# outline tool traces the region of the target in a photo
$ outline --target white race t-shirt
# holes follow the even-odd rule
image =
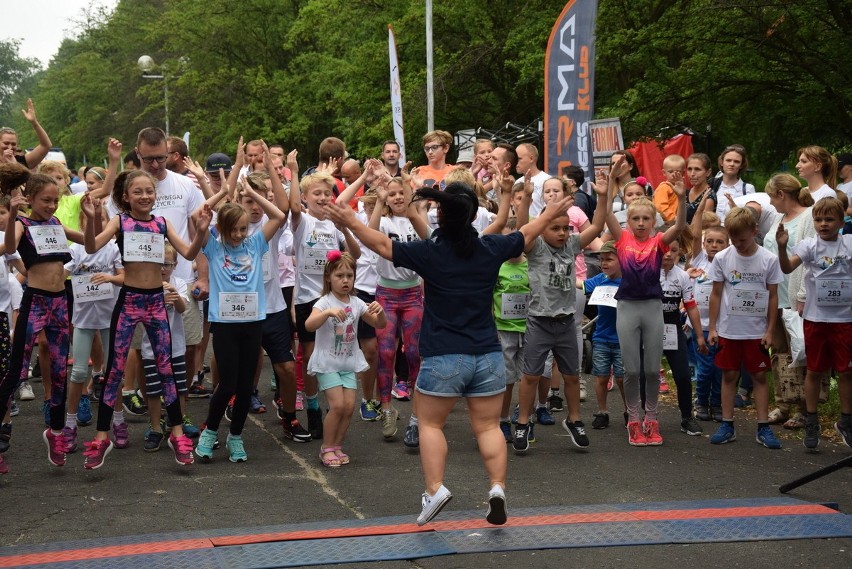
[[[183,356],[186,352],[186,347],[184,321],[182,315],[175,310],[173,305],[167,304],[166,310],[170,328],[171,338],[171,353],[172,357]],[[190,301],[188,286],[185,280],[175,277],[173,273],[169,281],[187,305],[186,310],[192,309],[189,305]],[[154,360],[155,358],[147,333],[142,336],[141,352],[143,360]]]
[[[307,371],[312,374],[346,371],[351,372],[359,372],[370,368],[358,344],[357,333],[359,319],[366,310],[366,304],[354,295],[350,295],[348,303],[341,302],[332,294],[328,294],[321,297],[312,308],[322,311],[331,308],[343,308],[346,313],[346,318],[343,322],[333,317],[328,318],[316,332],[316,338],[313,352],[308,364]]]
[[[798,243],[793,249],[793,253],[801,259],[805,268],[804,280],[806,299],[803,317],[811,322],[852,322],[852,235],[840,235],[836,241],[825,241],[818,237],[808,238]]]
[[[182,175],[167,170],[165,178],[157,183],[156,192],[156,202],[151,214],[161,216],[167,219],[181,239],[187,243],[191,241],[189,231],[189,218],[204,202],[203,196],[190,179]],[[195,278],[191,262],[178,255],[178,263],[174,273],[188,283],[194,282]]]
[[[310,302],[321,296],[324,269],[327,261],[327,253],[332,250],[339,250],[345,247],[345,237],[330,220],[319,220],[308,213],[302,213],[299,224],[293,232],[295,250],[297,290],[294,300],[294,304],[302,304]]]
[[[377,264],[379,257],[375,252],[365,246],[359,241],[361,249],[361,254],[356,263],[356,277],[355,288],[368,294],[375,295],[375,291],[378,279]],[[370,222],[363,211],[356,214],[357,218],[366,225]]]
[[[402,243],[408,243],[421,240],[419,236],[408,218],[400,216],[382,216],[380,220],[380,231],[394,241]],[[376,266],[379,277],[379,284],[382,284],[382,280],[403,282],[410,281],[420,281],[417,273],[409,269],[394,266],[393,262],[381,257],[378,258]]]
[[[852,181],[844,183],[837,184],[837,190],[842,191],[848,196],[852,203]]]
[[[712,291],[713,282],[709,274],[711,263],[705,251],[701,250],[699,254],[693,257],[690,263],[691,268],[701,272],[697,276],[692,279],[693,285],[693,297],[698,308],[701,323],[703,330],[707,330],[709,326],[709,298]],[[691,327],[691,321],[687,318],[687,325]]]
[[[293,258],[293,235],[290,229],[289,222],[283,226],[283,232],[278,247],[279,279],[279,283],[282,288],[287,287],[293,287],[295,283],[295,272]]]
[[[755,254],[745,257],[740,255],[734,247],[730,247],[716,254],[711,265],[710,276],[714,282],[724,282],[717,325],[718,336],[728,339],[761,339],[767,330],[769,293],[766,285],[781,283],[784,279],[777,257],[758,245]]]
[[[74,298],[72,321],[73,325],[82,329],[101,330],[110,328],[112,315],[120,288],[109,283],[97,285],[86,284],[89,277],[97,273],[104,273],[115,275],[118,269],[122,269],[121,255],[115,240],[111,240],[107,245],[92,254],[87,254],[83,245],[74,243],[70,247],[71,261],[65,264],[65,268],[70,274],[72,281],[72,291]],[[103,292],[112,292],[109,296],[98,298],[98,293],[93,294],[96,300],[86,301],[87,290],[92,287],[96,287]]]
[[[288,309],[281,290],[279,274],[278,253],[279,245],[284,229],[280,226],[268,243],[269,248],[263,256],[261,266],[263,273],[263,280],[266,299],[266,315],[273,314]],[[249,237],[260,230],[269,218],[264,214],[259,222],[249,224],[248,231]]]

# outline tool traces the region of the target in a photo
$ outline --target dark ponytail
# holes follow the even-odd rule
[[[448,185],[444,191],[425,187],[418,190],[415,195],[414,200],[426,199],[438,202],[440,209],[438,223],[443,235],[450,241],[456,254],[462,258],[470,258],[473,254],[477,235],[470,223],[475,219],[479,205],[478,200],[472,189],[462,182],[455,182]]]

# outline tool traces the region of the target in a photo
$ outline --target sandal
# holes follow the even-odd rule
[[[320,452],[319,457],[322,462],[324,466],[334,468],[340,467],[342,463],[340,459],[336,453],[334,447],[329,447],[325,448],[321,448]],[[332,458],[327,458],[326,455],[331,455]]]
[[[785,413],[779,408],[774,408],[768,415],[768,420],[769,424],[779,424],[785,421],[787,417]]]
[[[799,412],[798,411],[795,415],[785,422],[783,426],[785,429],[796,430],[805,428],[806,424],[806,419],[804,415]]]
[[[350,457],[341,450],[343,448],[340,446],[336,446],[334,447],[330,447],[328,450],[334,451],[339,460],[341,465],[345,465],[350,463]]]

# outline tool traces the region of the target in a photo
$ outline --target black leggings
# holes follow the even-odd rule
[[[218,368],[219,382],[211,398],[206,424],[209,429],[217,432],[231,396],[236,395],[230,428],[230,434],[240,435],[248,415],[254,380],[262,338],[262,321],[242,323],[225,323],[215,322],[211,323],[212,345]]]

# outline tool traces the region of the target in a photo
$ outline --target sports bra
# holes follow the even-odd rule
[[[68,263],[71,259],[70,252],[41,254],[37,252],[36,247],[29,229],[30,227],[45,226],[57,226],[62,227],[61,222],[54,216],[47,220],[41,221],[22,216],[18,216],[16,221],[20,221],[24,227],[24,232],[18,244],[17,250],[21,257],[22,261],[27,269],[37,264],[52,262],[57,262]],[[63,239],[65,238],[63,229]]]

